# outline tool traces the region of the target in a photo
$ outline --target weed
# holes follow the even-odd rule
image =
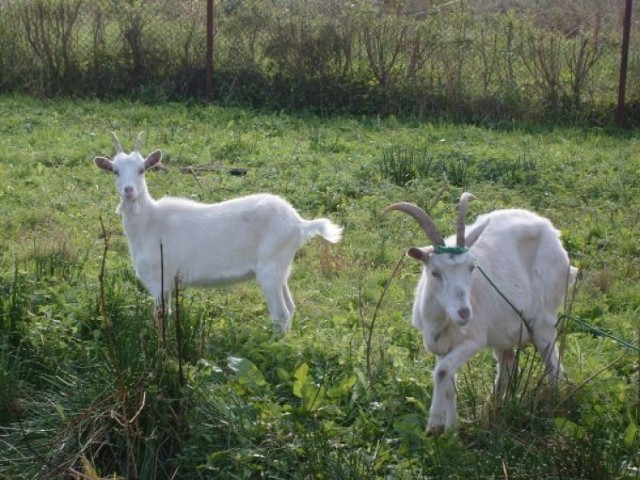
[[[538,162],[531,158],[525,153],[522,156],[512,159],[487,158],[478,164],[477,168],[481,177],[485,180],[496,182],[500,182],[505,186],[511,188],[518,186],[526,187],[536,185],[539,181]]]
[[[411,147],[399,146],[394,146],[383,149],[378,165],[381,174],[397,185],[403,186],[413,180],[420,178],[428,177],[437,172],[433,154],[430,150]]]

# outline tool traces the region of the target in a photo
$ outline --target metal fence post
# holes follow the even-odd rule
[[[213,63],[214,27],[214,0],[207,0],[207,19],[206,17],[207,26],[206,57],[206,72],[205,93],[207,101],[210,101],[212,97],[213,83]]]
[[[631,22],[632,4],[634,0],[626,0],[625,10],[623,24],[623,34],[621,56],[619,81],[618,98],[616,117],[616,125],[621,128],[624,126],[624,119],[625,101],[626,87],[628,56]]]

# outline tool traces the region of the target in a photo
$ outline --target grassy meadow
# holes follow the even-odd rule
[[[514,126],[503,128],[370,117],[321,117],[173,103],[154,106],[124,102],[45,100],[8,96],[0,98],[0,479],[99,478],[359,479],[488,478],[640,479],[640,353],[640,131]],[[475,193],[468,220],[496,208],[523,207],[549,217],[563,233],[565,245],[582,274],[561,316],[559,340],[566,374],[558,393],[541,386],[543,367],[530,346],[519,353],[520,378],[505,399],[491,399],[493,364],[489,351],[477,356],[457,376],[460,430],[435,439],[424,435],[432,389],[433,356],[425,352],[419,332],[410,326],[411,303],[421,267],[402,255],[406,247],[428,244],[413,220],[399,214],[382,217],[381,210],[392,201],[410,201],[427,208],[446,234],[453,233],[456,201],[464,189]],[[109,132],[116,131],[126,151],[132,149],[137,132],[144,131],[143,153],[162,148],[164,166],[146,174],[150,193],[157,198],[167,194],[212,202],[261,191],[283,195],[307,218],[326,216],[344,227],[344,240],[335,246],[316,239],[303,246],[296,257],[289,285],[297,305],[292,331],[283,337],[273,333],[262,293],[252,282],[219,290],[188,289],[180,293],[178,314],[158,322],[153,315],[153,302],[135,278],[119,216],[113,179],[93,166],[94,155],[114,155]]]

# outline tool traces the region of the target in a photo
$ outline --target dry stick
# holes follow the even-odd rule
[[[113,335],[112,325],[107,312],[105,291],[104,287],[105,277],[106,261],[109,245],[109,238],[101,215],[99,218],[102,230],[104,241],[104,247],[99,276],[100,292],[100,305],[103,328],[107,342],[108,352],[111,363],[115,371],[118,382],[120,397],[122,404],[122,417],[124,420],[123,425],[127,447],[127,452],[133,473],[132,477],[137,478],[138,476],[135,458],[133,452],[133,443],[127,409],[128,401],[128,393],[124,378],[117,358],[114,338]]]
[[[362,296],[363,286],[363,274],[361,270],[358,279],[358,298],[359,314],[361,322],[363,333],[362,331],[367,347],[366,351],[367,361],[367,366],[368,366],[370,362],[369,360],[370,350],[368,347],[369,342],[367,338],[364,303]],[[369,367],[367,367],[369,381],[371,384],[371,379],[369,373]]]
[[[181,331],[180,314],[179,291],[179,278],[177,274],[174,281],[175,283],[175,295],[174,299],[175,305],[174,307],[175,311],[175,320],[176,336],[177,350],[179,373],[179,384],[182,388],[185,384],[182,361],[182,344]]]
[[[390,287],[393,280],[400,269],[404,260],[405,254],[403,251],[398,260],[390,277],[387,281],[375,307],[372,319],[367,329],[363,321],[366,350],[366,364],[368,378],[373,391],[372,354],[372,346],[373,334],[377,317],[382,305],[384,298]]]
[[[502,460],[502,465],[503,469],[504,477],[505,480],[509,480],[508,471],[507,466],[504,460]]]
[[[166,351],[167,345],[166,329],[167,317],[166,307],[165,303],[164,284],[164,267],[163,246],[161,241],[160,243],[160,259],[161,281],[161,307],[158,318],[160,325],[161,334],[162,342],[162,347],[164,351]]]

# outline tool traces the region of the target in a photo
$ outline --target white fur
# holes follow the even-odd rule
[[[137,150],[129,154],[118,152],[112,161],[103,157],[96,157],[95,162],[98,167],[116,174],[116,188],[121,198],[117,212],[122,215],[124,228],[136,272],[141,281],[158,303],[164,294],[167,299],[177,277],[182,286],[215,286],[255,279],[265,295],[274,326],[283,331],[289,330],[295,307],[287,283],[296,250],[309,238],[318,235],[333,243],[340,241],[342,229],[324,218],[309,221],[302,218],[290,204],[280,197],[269,194],[257,194],[212,204],[204,204],[182,198],[165,197],[155,201],[148,193],[143,173],[161,160],[161,152],[157,150],[144,159]]]
[[[425,263],[417,288],[413,309],[413,325],[421,330],[425,347],[438,357],[434,372],[434,389],[427,431],[433,435],[456,426],[455,374],[476,352],[487,347],[492,348],[498,363],[495,392],[499,394],[504,392],[515,369],[515,348],[532,342],[545,361],[549,381],[555,385],[562,372],[556,347],[557,313],[563,302],[568,286],[575,281],[578,270],[570,265],[568,256],[561,243],[559,233],[547,219],[525,210],[512,209],[494,211],[479,217],[476,222],[466,228],[465,242],[470,251],[461,254],[435,253],[433,247],[410,249],[407,254]],[[476,265],[483,269],[500,290],[523,315],[531,327],[532,335],[528,331],[521,318],[480,272]],[[455,245],[455,236],[444,241],[449,246]]]

